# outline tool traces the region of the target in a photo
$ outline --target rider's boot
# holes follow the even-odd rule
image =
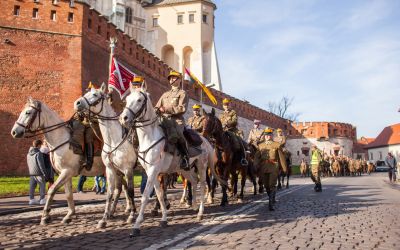
[[[187,146],[186,147],[186,142],[182,141],[183,140],[178,140],[177,147],[181,156],[180,168],[185,171],[186,171],[190,170],[189,161]]]
[[[275,211],[274,207],[273,206],[273,190],[272,192],[268,192],[269,200],[269,211]]]
[[[86,162],[84,164],[85,169],[88,171],[90,171],[92,167],[93,163],[94,155],[94,147],[93,143],[85,143],[85,154]]]
[[[272,203],[275,204],[276,202],[276,191],[272,191]]]

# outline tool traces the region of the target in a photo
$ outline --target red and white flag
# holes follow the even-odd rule
[[[113,88],[115,90],[119,93],[121,99],[125,98],[127,94],[129,94],[130,90],[130,86],[129,85],[132,79],[134,78],[135,74],[132,72],[125,66],[121,64],[113,57],[112,60],[110,75],[108,84],[109,88]]]

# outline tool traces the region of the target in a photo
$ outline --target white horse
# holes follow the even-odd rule
[[[139,214],[133,227],[133,234],[130,236],[136,236],[140,234],[140,226],[144,219],[144,211],[148,202],[150,194],[154,187],[161,206],[162,214],[162,219],[160,225],[164,228],[167,224],[167,212],[163,196],[164,190],[160,189],[160,184],[157,180],[157,176],[162,173],[166,173],[181,172],[184,177],[192,183],[193,187],[193,209],[197,210],[196,197],[196,190],[198,178],[194,168],[189,171],[184,171],[179,168],[180,156],[171,154],[164,152],[165,136],[163,131],[159,124],[159,120],[153,107],[149,95],[146,91],[145,83],[141,89],[137,89],[131,88],[131,93],[126,99],[126,106],[120,116],[120,121],[123,126],[136,128],[139,142],[139,161],[144,168],[148,176],[147,183],[142,198]],[[207,166],[211,168],[213,174],[215,175],[215,170],[216,156],[212,146],[205,138],[201,137],[203,141],[201,145],[201,153],[195,157],[190,158],[190,165],[194,165],[197,168],[200,181],[200,205],[198,213],[198,220],[202,218],[204,210],[205,188]]]
[[[11,131],[11,135],[15,138],[22,138],[27,133],[43,133],[51,151],[50,156],[54,169],[60,174],[55,182],[48,191],[48,197],[43,210],[41,221],[41,225],[46,225],[50,220],[51,203],[56,192],[63,184],[65,187],[65,191],[69,209],[67,215],[63,218],[62,222],[67,223],[71,222],[71,217],[75,212],[75,207],[73,199],[72,182],[72,177],[80,175],[91,176],[95,176],[103,174],[105,170],[105,166],[102,162],[100,157],[94,157],[93,167],[89,172],[80,165],[81,156],[74,153],[70,145],[70,130],[66,127],[66,123],[60,118],[56,112],[52,110],[43,103],[39,101],[35,101],[30,98],[20,114]]]
[[[78,112],[86,112],[88,116],[98,120],[101,133],[104,141],[102,155],[103,162],[106,166],[108,186],[106,205],[104,214],[102,219],[97,226],[103,229],[106,225],[106,221],[115,210],[115,206],[110,210],[110,206],[113,195],[113,192],[118,197],[121,192],[120,188],[115,189],[114,181],[114,177],[121,173],[126,177],[127,185],[127,201],[130,201],[127,205],[127,211],[130,214],[128,218],[127,223],[131,224],[133,220],[136,209],[134,205],[134,194],[133,171],[137,158],[135,150],[132,144],[127,139],[128,134],[122,137],[124,129],[119,122],[116,114],[112,107],[106,100],[106,86],[104,82],[100,89],[93,88],[82,97],[76,100],[74,104],[74,109]]]

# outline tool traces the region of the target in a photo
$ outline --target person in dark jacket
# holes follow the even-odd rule
[[[30,198],[29,205],[39,204],[43,205],[46,202],[45,197],[45,185],[48,178],[48,173],[46,173],[46,168],[44,160],[43,153],[39,150],[42,144],[42,140],[34,140],[32,148],[31,146],[27,155],[27,163],[29,171],[30,179],[30,193],[29,191]],[[38,183],[39,185],[40,199],[39,201],[35,200],[34,196],[35,194],[35,190]]]
[[[48,173],[48,189],[53,185],[54,181],[54,172],[50,158],[50,150],[45,140],[44,140],[40,150],[43,154],[44,161],[46,169],[46,173]]]

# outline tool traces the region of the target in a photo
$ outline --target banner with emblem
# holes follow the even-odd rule
[[[125,66],[118,62],[116,58],[114,57],[112,58],[110,74],[108,84],[109,88],[111,88],[115,90],[119,93],[121,99],[125,98],[129,93],[130,91],[129,85],[131,81],[135,76],[136,75]]]
[[[192,83],[192,84],[197,83],[197,84],[207,96],[213,104],[217,105],[217,101],[216,99],[210,90],[202,83],[186,68],[185,69],[185,80],[187,80]]]

